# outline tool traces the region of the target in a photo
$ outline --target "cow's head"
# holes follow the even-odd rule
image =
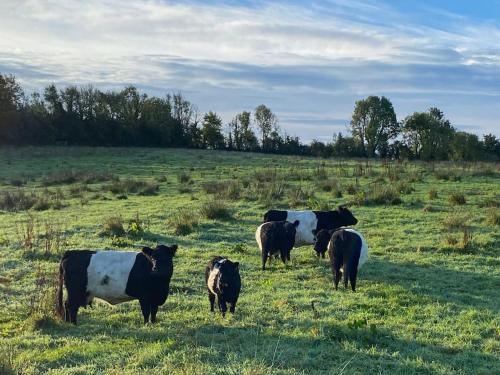
[[[340,220],[342,222],[342,226],[355,225],[359,222],[358,221],[347,207],[341,205],[341,206],[338,207],[338,211]]]
[[[293,246],[295,239],[297,229],[300,223],[299,220],[295,220],[293,223],[291,222],[286,221],[284,224],[284,229],[286,234],[286,238],[292,241],[292,246]]]
[[[148,256],[152,263],[152,267],[151,274],[158,277],[171,276],[173,269],[173,261],[172,259],[178,247],[175,243],[174,245],[170,246],[162,245],[158,245],[154,250],[150,248],[145,247],[142,251]]]
[[[312,231],[314,236],[314,249],[316,252],[318,257],[321,255],[324,259],[324,255],[326,251],[331,237],[335,230],[320,229],[319,231],[315,230]]]

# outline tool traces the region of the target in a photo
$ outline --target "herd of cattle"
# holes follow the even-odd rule
[[[92,306],[93,298],[99,298],[113,305],[138,298],[144,319],[144,323],[155,322],[158,309],[166,301],[173,272],[173,258],[178,246],[159,245],[154,249],[145,246],[141,252],[73,250],[65,252],[61,260],[59,270],[59,283],[57,299],[57,311],[68,322],[76,324],[79,307]],[[340,206],[336,211],[287,211],[269,210],[264,216],[264,222],[257,228],[255,236],[261,253],[263,271],[273,258],[281,258],[284,264],[289,261],[292,248],[313,244],[318,257],[324,258],[328,251],[336,290],[343,271],[345,288],[350,281],[351,289],[355,292],[357,271],[368,259],[368,248],[366,242],[360,233],[343,227],[356,225],[358,221],[347,208]],[[224,317],[229,303],[229,312],[234,313],[241,288],[241,281],[238,262],[233,262],[225,257],[217,256],[208,263],[205,272],[205,279],[211,311],[214,312],[215,300],[217,299],[219,309]],[[67,298],[63,305],[63,284],[66,288]]]

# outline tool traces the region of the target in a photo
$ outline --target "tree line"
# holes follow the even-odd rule
[[[69,86],[59,90],[53,83],[44,88],[43,93],[34,92],[28,97],[14,76],[0,74],[0,145],[55,145],[180,147],[230,150],[335,157],[402,158],[426,160],[500,160],[500,140],[491,134],[484,135],[482,139],[473,134],[456,130],[437,107],[424,112],[414,112],[398,123],[392,103],[385,97],[371,96],[356,102],[349,128],[351,135],[335,134],[330,142],[326,143],[314,140],[308,145],[302,143],[298,137],[288,135],[281,130],[277,116],[266,105],[260,105],[252,112],[246,111],[236,114],[228,124],[224,124],[221,118],[213,111],[200,115],[195,105],[179,94],[169,94],[162,98],[141,93],[135,86],[128,86],[119,91],[102,91],[91,86]]]

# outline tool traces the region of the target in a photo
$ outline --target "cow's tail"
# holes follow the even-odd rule
[[[64,274],[64,270],[63,261],[65,257],[64,256],[60,263],[59,268],[59,276],[57,293],[56,298],[56,314],[61,318],[62,318],[64,313],[63,300],[63,290]]]

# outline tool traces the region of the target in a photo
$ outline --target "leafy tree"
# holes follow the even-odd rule
[[[404,137],[407,145],[412,151],[414,156],[423,160],[434,160],[445,159],[448,157],[450,144],[455,131],[448,120],[444,118],[444,114],[437,108],[431,108],[426,112],[416,112],[404,119],[402,128]]]
[[[6,76],[0,74],[0,144],[16,144],[21,136],[20,133],[20,128],[22,124],[22,118],[21,113],[23,109],[24,97],[24,93],[20,85],[12,75]]]
[[[483,136],[483,140],[482,142],[485,155],[484,155],[487,159],[494,160],[500,160],[500,140],[496,138],[496,136],[492,134],[487,134]]]
[[[370,96],[368,98],[356,102],[351,122],[351,131],[354,138],[360,142],[363,155],[369,157],[375,157],[377,152],[380,154],[387,149],[388,141],[396,137],[399,132],[399,127],[392,103],[386,97]]]
[[[477,135],[464,132],[456,132],[453,136],[452,140],[450,144],[450,159],[455,160],[478,160],[481,156],[481,143]]]
[[[221,131],[222,127],[222,120],[218,117],[216,113],[211,111],[204,115],[201,132],[202,134],[203,143],[206,148],[213,149],[220,149],[224,148],[224,137]]]
[[[237,133],[237,137],[235,136],[234,138],[238,138],[238,141],[234,140],[236,144],[240,143],[242,148],[237,148],[238,150],[249,151],[255,151],[258,147],[258,141],[256,136],[252,129],[251,122],[251,116],[250,112],[244,111],[235,116],[235,120],[239,123],[239,127]]]
[[[262,104],[255,108],[254,115],[255,121],[257,125],[261,132],[261,141],[262,147],[264,151],[273,150],[273,145],[277,139],[275,134],[278,134],[277,128],[277,124],[278,120],[274,113],[269,108]],[[268,140],[274,131],[274,140]]]

